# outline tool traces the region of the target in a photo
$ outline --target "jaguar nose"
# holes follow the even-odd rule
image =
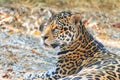
[[[48,36],[42,36],[44,35],[41,36],[43,40],[49,39],[48,38]]]
[[[43,38],[44,40],[48,39],[48,36],[44,36]]]

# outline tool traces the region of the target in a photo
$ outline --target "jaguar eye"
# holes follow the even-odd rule
[[[58,29],[53,29],[52,32],[54,33],[58,32]]]

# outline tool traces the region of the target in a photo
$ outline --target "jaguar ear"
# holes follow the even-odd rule
[[[75,24],[80,23],[81,19],[81,18],[80,14],[73,14],[70,18],[71,22],[73,22]]]

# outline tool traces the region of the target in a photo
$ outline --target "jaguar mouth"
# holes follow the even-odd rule
[[[51,47],[55,48],[59,46],[60,45],[55,43],[50,45],[53,46]]]
[[[47,48],[55,48],[59,46],[60,45],[56,43],[50,44],[50,45],[44,42],[43,45]]]
[[[50,47],[48,44],[44,43],[45,48],[46,47]]]

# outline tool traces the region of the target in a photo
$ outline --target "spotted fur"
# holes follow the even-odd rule
[[[46,47],[50,47],[54,49],[57,48],[61,49],[59,50],[61,51],[56,54],[59,56],[56,65],[56,69],[45,72],[42,76],[32,77],[35,78],[41,78],[44,80],[59,80],[57,79],[64,80],[120,80],[120,56],[114,54],[105,49],[105,48],[100,42],[96,41],[93,37],[86,29],[81,19],[80,14],[75,14],[68,11],[63,11],[59,13],[52,17],[48,24],[46,28],[43,32],[41,36],[42,36],[43,42],[46,46]]]

